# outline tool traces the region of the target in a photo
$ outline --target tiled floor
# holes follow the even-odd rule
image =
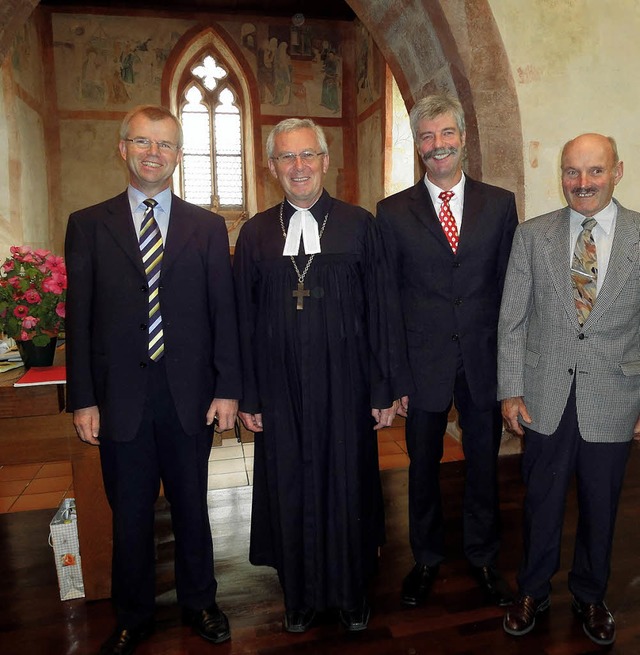
[[[11,466],[0,466],[0,513],[24,511],[35,509],[57,509],[64,498],[73,496],[71,466],[69,462],[54,462],[53,463]],[[222,439],[222,446],[212,448],[209,464],[209,489],[217,489],[250,485],[253,481],[253,467],[254,447],[253,443],[239,444],[235,438]],[[408,467],[409,462],[404,434],[404,424],[381,430],[378,436],[380,470]],[[443,461],[459,460],[463,458],[459,432],[455,423],[450,423],[445,439],[445,450]]]

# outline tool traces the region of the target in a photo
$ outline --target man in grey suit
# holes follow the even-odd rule
[[[518,576],[519,598],[504,616],[504,630],[511,635],[522,636],[534,628],[536,616],[549,608],[550,580],[559,567],[562,524],[567,490],[572,476],[576,474],[579,516],[574,555],[568,583],[573,596],[573,608],[589,638],[598,645],[613,644],[616,634],[614,620],[604,601],[608,579],[616,512],[631,440],[640,436],[640,214],[626,209],[611,197],[623,174],[623,163],[619,160],[614,139],[595,134],[583,134],[564,145],[561,158],[562,189],[569,206],[524,222],[516,231],[505,284],[499,326],[498,392],[507,429],[526,438],[522,464],[526,491],[524,506],[524,556]]]

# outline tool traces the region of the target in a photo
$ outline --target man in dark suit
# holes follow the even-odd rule
[[[527,488],[524,511],[524,558],[518,575],[519,599],[505,615],[504,630],[511,635],[522,636],[534,628],[537,615],[549,608],[552,577],[558,569],[566,492],[575,473],[579,511],[574,557],[568,583],[573,596],[573,609],[582,622],[584,632],[596,645],[612,645],[616,635],[614,619],[604,600],[610,569],[610,561],[616,514],[631,439],[640,435],[640,214],[625,208],[611,197],[624,172],[614,140],[598,134],[584,134],[565,144],[561,158],[562,187],[568,206],[525,222],[516,231],[506,279],[499,325],[498,391],[507,428],[526,439],[522,465]]]
[[[488,602],[506,606],[512,599],[508,586],[495,567],[499,549],[499,516],[496,465],[502,430],[501,412],[496,400],[496,349],[498,316],[504,278],[517,218],[514,193],[473,180],[461,171],[466,128],[461,103],[449,95],[437,94],[418,101],[409,115],[417,149],[426,169],[426,176],[414,186],[379,202],[377,216],[396,271],[405,324],[409,358],[415,386],[415,394],[403,399],[399,413],[407,415],[406,436],[409,457],[409,513],[410,541],[416,563],[402,583],[402,602],[407,606],[416,606],[427,597],[445,555],[443,521],[439,481],[439,464],[443,454],[443,440],[452,401],[458,410],[466,467],[463,515],[464,552]]]
[[[226,228],[223,218],[181,200],[170,191],[170,179],[182,156],[182,129],[177,119],[164,107],[140,106],[124,117],[118,149],[129,170],[129,188],[117,197],[70,215],[65,246],[69,279],[67,318],[68,411],[73,411],[77,435],[88,444],[99,445],[105,490],[113,513],[113,566],[112,593],[118,626],[99,652],[112,655],[130,653],[152,631],[155,593],[154,506],[161,482],[170,505],[176,547],[175,570],[178,602],[183,607],[183,619],[208,641],[219,643],[231,637],[227,618],[217,606],[212,542],[207,505],[208,460],[215,422],[221,431],[233,427],[241,386],[235,305]]]

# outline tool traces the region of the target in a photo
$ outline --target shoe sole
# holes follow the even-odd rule
[[[506,616],[504,617],[503,622],[503,630],[508,634],[516,637],[523,636],[531,632],[534,628],[536,624],[536,617],[540,614],[544,613],[549,609],[550,605],[550,599],[548,598],[540,604],[534,615],[531,625],[525,629],[520,631],[516,631],[511,629],[507,627],[506,622]]]

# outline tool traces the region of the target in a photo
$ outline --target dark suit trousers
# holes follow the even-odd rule
[[[497,460],[502,430],[502,421],[498,403],[490,409],[480,409],[473,403],[461,361],[458,365],[454,388],[454,400],[459,416],[459,423],[463,433],[463,449],[465,457],[465,482],[463,508],[464,553],[473,566],[494,565],[499,549],[499,515],[497,473]],[[410,459],[409,476],[409,521],[411,546],[416,563],[434,566],[444,559],[444,528],[439,476],[439,468],[443,453],[443,441],[451,403],[444,411],[432,412],[412,407],[410,400],[406,428],[406,442]]]
[[[168,387],[164,363],[162,358],[158,363],[150,362],[149,384],[142,421],[135,438],[124,443],[103,438],[100,445],[102,470],[106,493],[113,513],[113,560],[112,593],[119,626],[133,627],[152,616],[155,602],[154,504],[158,496],[162,479],[165,497],[170,503],[172,524],[175,540],[175,575],[178,603],[197,610],[207,607],[215,601],[216,587],[213,565],[213,548],[207,505],[208,460],[212,443],[212,428],[206,429],[196,436],[183,433]]]
[[[571,592],[582,602],[597,603],[604,599],[610,571],[610,560],[617,509],[631,442],[617,443],[599,443],[587,442],[582,439],[577,420],[574,383],[557,431],[551,435],[543,435],[525,427],[525,448],[522,462],[523,478],[527,488],[524,505],[524,557],[518,576],[519,592],[541,600],[551,592],[550,580],[559,568],[562,528],[568,487],[575,473],[579,514],[573,562],[568,581]]]

